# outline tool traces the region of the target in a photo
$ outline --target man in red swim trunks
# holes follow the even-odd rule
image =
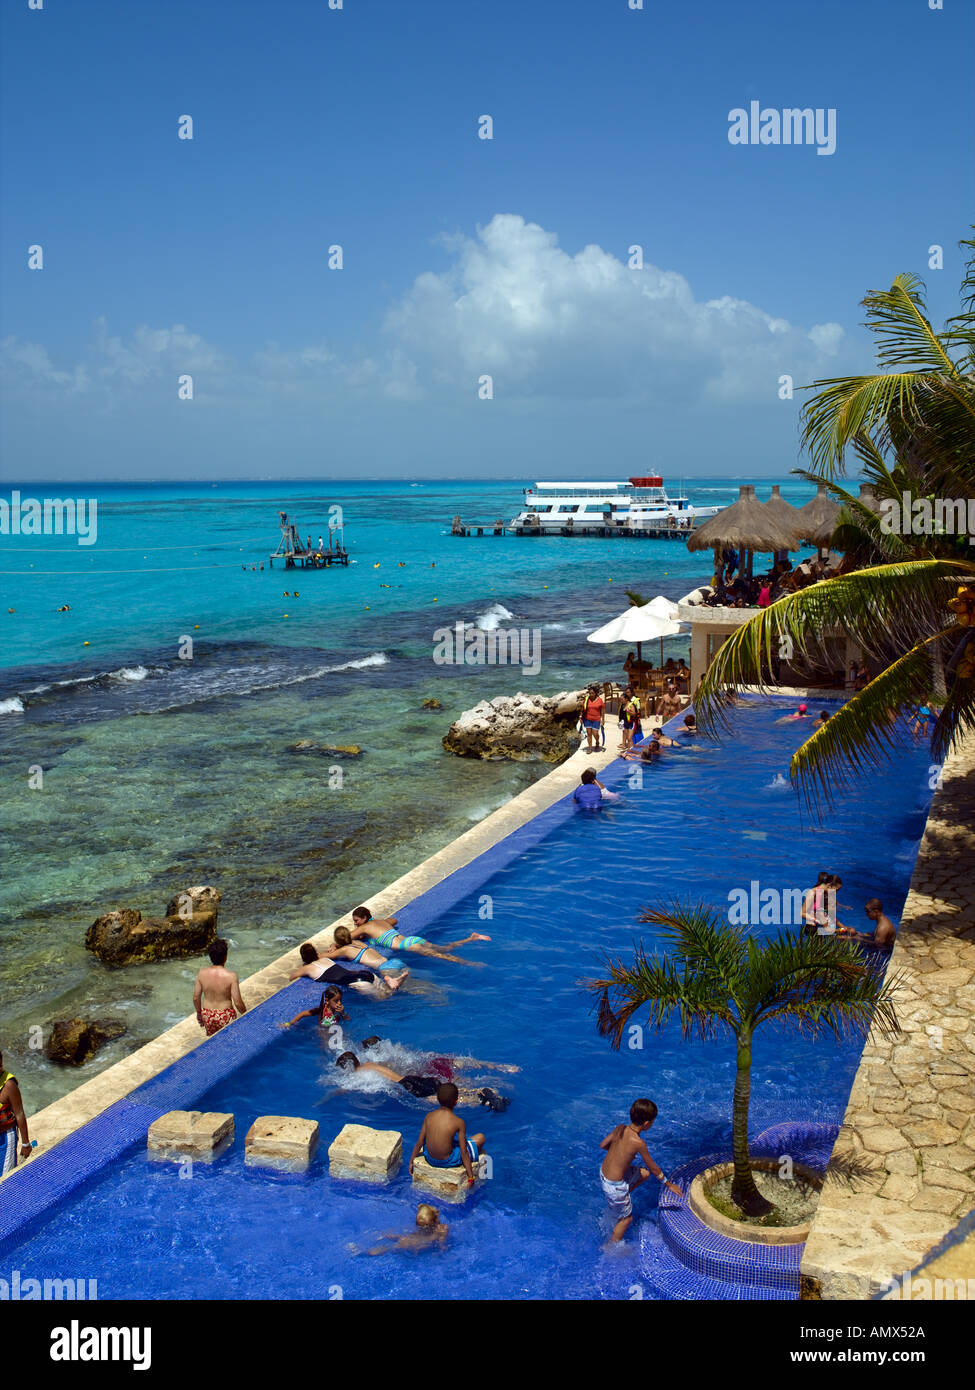
[[[194,988],[194,1004],[198,1022],[205,1031],[210,1037],[247,1010],[242,998],[237,974],[226,969],[228,942],[218,937],[207,949],[212,965],[199,971]]]

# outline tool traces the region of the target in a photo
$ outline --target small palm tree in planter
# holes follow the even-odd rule
[[[640,1009],[648,1008],[647,1026],[659,1032],[676,1010],[684,1037],[712,1038],[724,1030],[734,1037],[737,1053],[732,1132],[734,1168],[731,1198],[747,1217],[762,1218],[773,1208],[758,1190],[749,1158],[748,1141],[752,1040],[758,1027],[773,1023],[791,1025],[806,1033],[828,1032],[836,1036],[865,1036],[873,1023],[886,1035],[900,1031],[891,997],[897,981],[886,982],[866,964],[861,949],[844,938],[785,932],[763,941],[749,935],[747,927],[732,925],[711,908],[676,904],[671,909],[646,908],[638,920],[656,926],[674,949],[671,955],[648,955],[640,944],[630,965],[608,960],[609,978],[586,981],[586,987],[600,995],[599,1028],[618,1050],[626,1027]]]

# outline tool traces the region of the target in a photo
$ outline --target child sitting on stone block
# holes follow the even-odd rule
[[[464,1120],[453,1113],[459,1098],[458,1088],[453,1082],[440,1084],[436,1093],[439,1108],[425,1118],[409,1161],[409,1174],[413,1176],[414,1162],[421,1155],[430,1166],[438,1168],[464,1167],[470,1187],[476,1182],[473,1163],[478,1162],[486,1137],[480,1133],[468,1138]]]

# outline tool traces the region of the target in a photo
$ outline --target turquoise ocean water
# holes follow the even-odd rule
[[[592,677],[619,676],[624,650],[587,644],[584,635],[626,606],[625,588],[677,597],[709,576],[708,558],[691,556],[679,541],[450,537],[451,516],[482,523],[520,511],[522,483],[273,483],[20,486],[23,496],[97,497],[97,542],[83,547],[71,536],[0,536],[0,839],[0,1043],[34,1110],[187,1014],[198,961],[166,962],[109,972],[84,950],[84,931],[100,912],[125,905],[158,916],[175,891],[207,882],[222,889],[221,931],[233,944],[233,964],[243,978],[434,852],[548,770],[546,763],[485,763],[455,758],[440,746],[451,720],[480,699],[522,690],[554,693]],[[458,622],[541,630],[541,671],[434,664],[434,630]],[[283,508],[316,540],[335,505],[342,507],[351,566],[310,573],[266,568]],[[129,1032],[79,1072],[53,1067],[35,1045],[52,1020],[79,1014],[123,1019]],[[362,746],[363,756],[342,762],[343,786],[329,786],[334,759],[289,751],[302,738]],[[737,480],[697,478],[686,487],[693,503],[728,504],[737,496]],[[812,494],[806,485],[784,478],[778,480],[786,497],[799,505]],[[687,651],[686,637],[665,643],[665,655]],[[431,696],[443,709],[422,709]]]

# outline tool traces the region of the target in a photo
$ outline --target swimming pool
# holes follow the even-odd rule
[[[443,1208],[452,1235],[443,1252],[359,1259],[347,1248],[412,1225],[417,1201],[404,1168],[389,1188],[334,1182],[327,1175],[327,1145],[347,1121],[402,1130],[407,1155],[427,1107],[361,1077],[352,1091],[338,1089],[331,1054],[311,1022],[284,1034],[275,1025],[318,1000],[317,986],[296,984],[121,1103],[129,1117],[176,1107],[233,1111],[236,1118],[236,1147],[211,1167],[197,1164],[187,1179],[176,1166],[147,1162],[143,1138],[7,1243],[0,1276],[97,1278],[99,1298],[628,1298],[641,1266],[637,1225],[653,1218],[657,1184],[648,1183],[635,1198],[637,1222],[625,1248],[604,1255],[605,1207],[597,1179],[600,1141],[637,1095],[650,1095],[661,1109],[648,1146],[665,1170],[728,1143],[735,1056],[728,1041],[682,1043],[675,1027],[617,1054],[595,1032],[591,1001],[577,982],[599,971],[606,951],[624,954],[643,931],[635,922],[641,905],[682,897],[727,909],[731,889],[808,886],[824,866],[843,875],[841,918],[864,927],[863,901],[876,895],[896,921],[903,903],[930,799],[928,752],[905,736],[898,762],[859,786],[821,827],[803,818],[784,777],[799,731],[781,722],[783,704],[747,701],[736,711],[731,735],[699,752],[668,753],[638,781],[633,764],[614,763],[602,778],[622,799],[594,815],[560,803],[399,914],[403,926],[445,941],[484,929],[494,941],[461,951],[484,969],[411,958],[413,981],[387,1004],[349,999],[353,1041],[376,1032],[404,1050],[470,1056],[519,1066],[519,1074],[482,1078],[513,1098],[507,1112],[465,1111],[469,1129],[485,1131],[494,1175],[463,1208]],[[752,1132],[796,1118],[836,1122],[842,1117],[861,1045],[766,1031],[754,1045]],[[288,1178],[243,1166],[243,1135],[261,1114],[302,1115],[320,1121],[322,1147],[308,1175]],[[94,1146],[108,1137],[105,1120],[88,1127]],[[39,1159],[32,1181],[40,1182],[57,1149]],[[0,1205],[23,1180],[0,1187]]]

